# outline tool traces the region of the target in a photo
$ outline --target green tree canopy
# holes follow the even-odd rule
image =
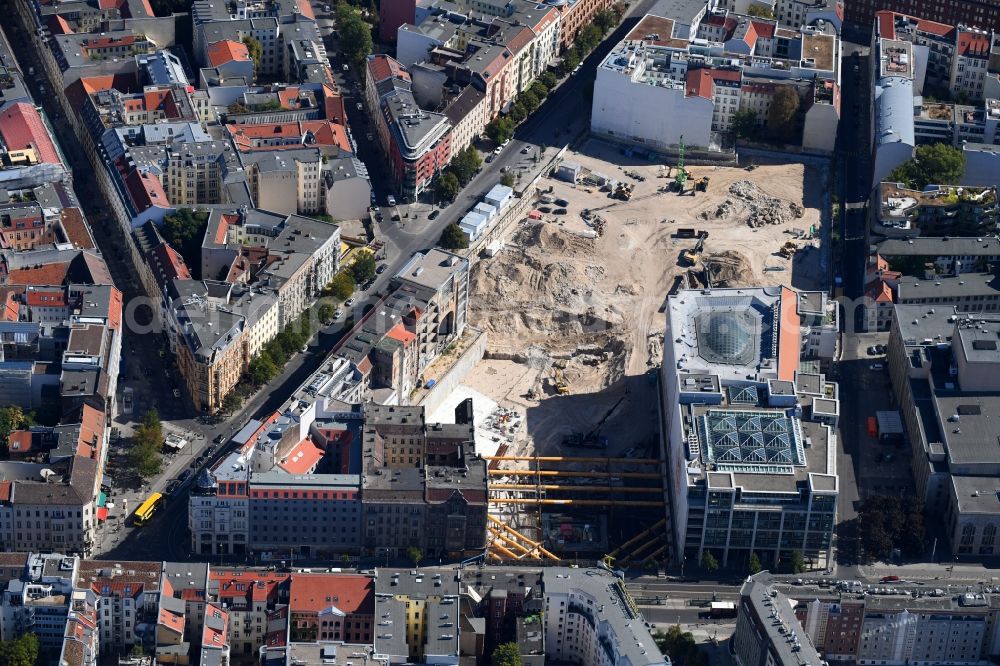
[[[576,39],[575,43],[579,48],[582,54],[588,54],[594,50],[601,42],[603,35],[602,31],[595,23],[590,23],[583,28]]]
[[[802,552],[798,550],[793,550],[791,554],[791,563],[792,573],[797,574],[802,573],[806,571],[806,564]]]
[[[763,568],[760,560],[756,552],[752,552],[749,560],[748,567],[750,574],[756,574],[760,572]]]
[[[0,666],[34,666],[38,663],[39,653],[39,642],[36,635],[30,633],[23,635],[17,639],[0,642]]]
[[[239,391],[234,388],[227,393],[222,402],[222,409],[225,413],[232,414],[239,410],[243,402],[243,398]]]
[[[499,117],[490,122],[486,127],[485,131],[487,136],[495,143],[500,144],[506,141],[512,137],[515,126],[513,121],[507,117]]]
[[[914,158],[894,169],[886,179],[891,182],[902,182],[908,187],[921,190],[930,184],[947,185],[958,183],[965,173],[965,156],[961,150],[944,143],[923,144],[916,148]]]
[[[459,152],[452,160],[450,165],[450,169],[458,179],[462,186],[468,183],[475,175],[482,164],[482,160],[478,151],[471,145]]]
[[[563,59],[561,65],[561,71],[565,74],[572,72],[580,64],[581,60],[579,52],[576,47],[570,47],[563,56]]]
[[[25,413],[21,407],[16,405],[12,405],[0,409],[0,459],[4,459],[8,457],[9,453],[9,437],[12,432],[28,427],[34,424],[34,415],[31,413]]]
[[[448,170],[438,176],[435,186],[435,191],[438,198],[444,201],[453,201],[461,189],[461,184],[458,177],[450,170]]]
[[[691,632],[684,632],[679,625],[673,625],[665,632],[658,631],[654,636],[654,640],[661,651],[669,656],[672,664],[679,666],[706,666],[708,662],[706,655],[699,648]]]
[[[513,172],[508,170],[501,175],[501,184],[508,187],[514,187],[516,180],[515,176]]]
[[[521,101],[517,100],[511,107],[509,115],[510,119],[517,125],[527,118],[528,110]]]
[[[710,550],[705,550],[700,561],[701,568],[710,573],[718,570],[719,566],[718,562]]]
[[[536,79],[529,87],[528,90],[534,94],[540,101],[545,99],[549,95],[550,88],[541,81]]]
[[[164,216],[163,232],[166,239],[183,257],[189,269],[194,277],[200,278],[201,262],[200,252],[206,229],[209,216],[208,211],[200,210],[195,211],[190,208],[181,208],[175,213],[171,213]]]
[[[458,224],[453,222],[446,227],[442,232],[439,243],[442,248],[449,250],[463,249],[468,247],[468,239]]]
[[[414,567],[418,566],[424,555],[423,551],[418,547],[414,546],[410,546],[407,551],[407,555]]]
[[[324,301],[319,306],[317,310],[317,315],[320,322],[325,324],[333,320],[335,309],[333,305]]]
[[[797,118],[800,105],[800,99],[795,89],[789,85],[782,85],[777,88],[772,98],[768,113],[767,127],[770,134],[776,141],[791,142],[795,140],[797,132]]]
[[[747,15],[758,18],[771,19],[775,18],[773,10],[769,7],[762,5],[751,4],[747,10]]]
[[[277,374],[279,369],[270,354],[263,352],[256,355],[249,364],[248,373],[251,382],[255,385],[262,385],[267,383],[273,379]]]
[[[594,16],[594,23],[602,33],[605,33],[616,25],[618,21],[618,18],[613,10],[609,9],[602,9]]]
[[[546,88],[550,91],[555,88],[558,84],[558,79],[555,74],[549,71],[545,71],[538,78],[538,82],[542,83]]]
[[[247,48],[250,56],[253,61],[255,66],[255,70],[259,70],[263,54],[263,49],[261,43],[251,35],[243,36],[242,42]]]
[[[540,103],[539,97],[529,89],[521,93],[518,97],[518,102],[523,105],[528,114],[532,113],[536,110]]]
[[[731,126],[733,131],[738,138],[751,138],[756,135],[758,130],[756,113],[749,109],[742,109],[735,112],[732,117]]]
[[[373,43],[370,25],[364,21],[358,12],[350,8],[342,10],[345,4],[341,3],[337,8],[338,24],[338,31],[341,48],[348,61],[357,67],[363,63],[366,57],[373,52]]]
[[[155,410],[148,410],[144,416],[139,426],[135,429],[132,440],[132,446],[129,452],[129,461],[133,469],[145,480],[159,473],[162,463],[160,452],[164,440],[162,428],[158,414]]]
[[[348,271],[341,271],[333,278],[329,286],[330,293],[336,300],[344,301],[351,297],[355,288],[355,283],[353,278]]]
[[[513,642],[508,642],[499,645],[495,648],[491,656],[491,666],[522,666],[523,662],[517,643]]]
[[[368,251],[364,251],[359,253],[354,261],[349,268],[351,276],[356,284],[364,284],[375,276],[377,267],[373,252]]]

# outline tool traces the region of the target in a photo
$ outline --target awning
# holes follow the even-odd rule
[[[97,511],[97,516],[98,520],[102,522],[107,520],[108,516],[108,509],[104,507],[99,507]]]
[[[98,507],[105,507],[107,502],[107,496],[105,492],[100,492],[98,499]]]

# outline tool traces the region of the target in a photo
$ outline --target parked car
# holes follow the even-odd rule
[[[372,142],[373,140],[373,134],[369,132],[369,133],[366,134],[366,137],[367,141]]]
[[[490,163],[495,160],[496,156],[496,154],[494,153],[490,153],[486,156],[485,161],[486,163]]]
[[[341,318],[344,314],[344,313],[343,309],[339,308],[335,311],[334,315],[334,319],[336,320]]]
[[[345,63],[342,66],[342,70],[345,72],[349,71],[349,65]]]
[[[499,155],[502,151],[503,149],[505,144],[496,147],[493,152],[494,155]]]
[[[349,298],[345,301],[344,306],[349,308],[350,307],[354,305],[355,300],[352,296],[352,298]]]
[[[522,148],[521,153],[526,155],[530,153],[532,149],[528,146],[526,146]]]
[[[882,583],[889,583],[900,582],[901,578],[897,575],[888,575],[881,578],[879,582]]]
[[[181,397],[180,391],[178,389],[174,388],[172,391],[173,397],[176,399],[180,399]]]
[[[871,364],[870,369],[874,371],[880,371],[884,369],[884,365],[881,363],[875,363]]]
[[[435,209],[429,214],[428,218],[429,220],[433,220],[435,219],[439,216],[440,212],[439,210]]]
[[[876,346],[872,345],[874,346],[869,346],[867,349],[867,354],[871,356],[877,355],[878,352]]]
[[[223,434],[218,434],[213,440],[214,443],[218,444],[223,442],[226,438],[227,437]]]
[[[376,270],[376,274],[380,274],[384,272],[387,268],[387,264],[383,263],[378,266]]]
[[[302,353],[304,353],[308,352],[308,344],[304,344],[300,349],[301,354]]]
[[[357,110],[359,111],[363,111],[363,104],[360,102],[359,101],[356,105]]]
[[[391,207],[393,207],[397,205],[395,199],[393,195],[388,195],[387,198],[387,204]]]
[[[553,214],[558,215],[563,215],[567,214],[567,209],[565,208],[557,208],[552,211]]]
[[[205,450],[204,454],[206,457],[210,457],[214,454],[215,450],[215,445],[211,445]]]
[[[177,489],[180,484],[177,479],[173,479],[166,485],[164,493],[169,496],[173,494]]]
[[[182,471],[180,475],[177,478],[178,484],[182,484],[192,475],[192,471],[189,469],[185,469],[187,470]]]

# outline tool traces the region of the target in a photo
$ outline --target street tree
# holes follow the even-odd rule
[[[771,104],[768,110],[767,128],[773,139],[784,142],[791,142],[795,140],[797,129],[797,118],[800,105],[799,95],[791,85],[783,85],[778,87],[772,98]]]
[[[712,552],[706,549],[700,561],[701,568],[710,573],[717,571],[719,567],[718,562]]]
[[[345,19],[337,25],[341,48],[348,61],[358,68],[364,61],[366,57],[372,53],[373,45],[371,27],[357,12],[353,10],[345,14]],[[338,17],[341,9],[338,5]]]
[[[609,9],[602,9],[594,16],[594,24],[599,28],[602,33],[606,33],[617,24],[618,18],[615,13]]]
[[[439,175],[435,184],[436,197],[440,200],[449,202],[454,200],[461,189],[461,184],[459,179],[452,170],[448,170]]]
[[[536,80],[529,86],[528,90],[534,94],[540,101],[545,99],[549,95],[550,89],[546,85],[539,80]]]
[[[580,55],[576,47],[574,46],[569,48],[563,56],[561,67],[562,74],[569,74],[580,64],[581,60]]]
[[[249,364],[248,373],[251,383],[258,386],[266,384],[274,378],[277,374],[279,369],[270,354],[265,351],[256,355]]]
[[[319,306],[317,310],[317,314],[319,321],[325,324],[333,320],[335,309],[333,305],[324,301]]]
[[[39,662],[39,641],[36,635],[32,633],[27,633],[16,639],[0,642],[0,666],[36,666]]]
[[[499,144],[503,143],[512,137],[515,126],[513,121],[508,117],[499,117],[492,121],[487,125],[485,130],[486,134],[494,143]]]
[[[507,171],[502,174],[501,179],[501,184],[508,187],[514,187],[516,180],[514,173],[511,171]]]
[[[468,183],[475,175],[482,164],[482,160],[477,149],[471,145],[458,153],[452,160],[449,170],[455,175],[462,186]]]
[[[468,247],[468,238],[457,223],[453,222],[443,229],[438,245],[445,249],[450,250],[464,249]]]
[[[363,284],[374,277],[377,268],[373,253],[368,251],[360,252],[350,267],[350,272],[355,284]]]
[[[222,404],[222,411],[228,414],[232,414],[239,410],[242,406],[243,398],[237,390],[233,389],[228,392],[224,398]]]
[[[518,100],[511,107],[509,115],[513,122],[519,124],[527,118],[528,110],[522,102]]]
[[[756,552],[752,552],[750,557],[748,565],[749,571],[751,575],[759,573],[763,568],[760,560]]]
[[[415,546],[410,546],[407,551],[407,555],[414,567],[417,567],[424,556],[423,551],[419,547]]]
[[[806,571],[806,564],[802,552],[798,550],[793,550],[791,554],[791,565],[792,573],[799,574]]]
[[[558,79],[556,75],[549,71],[545,71],[538,77],[538,81],[542,84],[551,92],[558,84]]]
[[[596,24],[592,23],[584,27],[576,39],[576,43],[579,47],[581,54],[588,54],[594,50],[601,42],[603,35],[602,31]]]
[[[513,642],[508,642],[499,645],[495,648],[491,656],[491,666],[523,666],[523,661],[517,643]]]
[[[522,104],[527,114],[533,113],[538,108],[540,101],[537,95],[536,95],[529,89],[521,93],[518,97],[518,102]]]
[[[351,275],[346,271],[341,271],[332,278],[329,287],[330,293],[336,300],[344,301],[349,298],[353,294],[355,287],[355,283]]]

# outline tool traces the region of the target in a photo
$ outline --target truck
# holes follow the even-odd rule
[[[737,616],[737,608],[735,602],[731,601],[712,601],[710,608],[710,618],[733,618]]]

